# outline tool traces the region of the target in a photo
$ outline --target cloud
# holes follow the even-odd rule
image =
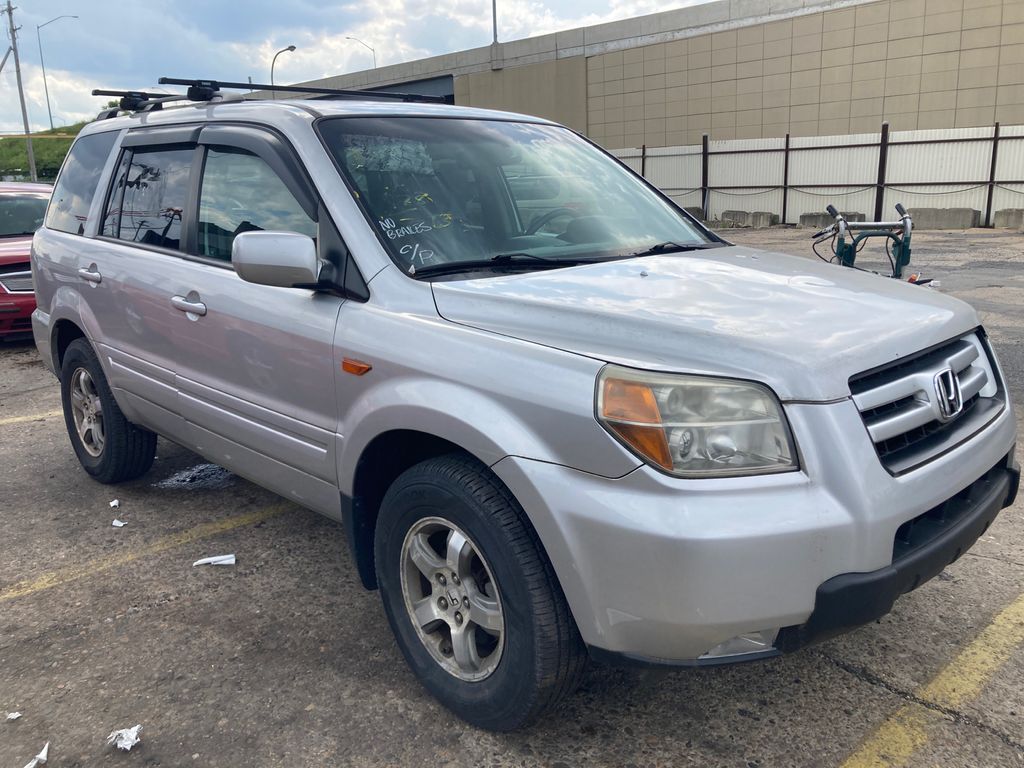
[[[490,44],[491,10],[488,0],[377,0],[373,3],[330,4],[308,0],[248,0],[241,12],[239,4],[222,0],[178,0],[169,14],[167,4],[149,0],[130,3],[94,0],[86,6],[72,0],[44,0],[16,13],[23,72],[32,129],[48,128],[46,105],[33,28],[62,13],[80,14],[81,18],[59,22],[45,29],[47,80],[55,125],[92,118],[108,99],[89,96],[93,87],[155,90],[160,75],[267,81],[273,53],[288,45],[297,45],[297,51],[280,54],[274,71],[277,83],[304,81],[372,67],[371,53],[348,37],[357,37],[375,49],[379,66]],[[506,41],[696,4],[706,0],[607,0],[601,4],[584,0],[498,0],[499,40]],[[22,130],[12,62],[0,74],[0,133]]]

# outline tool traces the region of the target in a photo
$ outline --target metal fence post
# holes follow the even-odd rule
[[[785,137],[784,150],[784,160],[782,190],[783,191],[782,202],[782,207],[781,222],[783,225],[787,223],[788,197],[789,156],[790,139],[790,135],[788,132]]]
[[[993,200],[997,163],[997,154],[1000,130],[1000,123],[995,122],[992,141],[991,159],[990,168],[984,224],[985,227],[990,227],[992,223],[992,214]]]
[[[647,159],[646,144],[642,144],[641,151],[641,164],[640,175],[646,179],[646,163]]]
[[[873,220],[877,222],[882,220],[882,215],[886,178],[886,173],[887,157],[889,145],[889,125],[886,121],[882,123],[879,147],[878,174],[877,177],[875,206]]]
[[[702,208],[704,221],[709,221],[709,138],[708,134],[703,134],[702,141]]]

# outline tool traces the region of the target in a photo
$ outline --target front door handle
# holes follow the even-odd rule
[[[172,305],[177,309],[183,312],[200,316],[204,316],[207,312],[207,308],[205,304],[198,300],[198,295],[194,295],[194,292],[190,292],[189,296],[185,297],[178,295],[172,296],[171,301]]]
[[[102,277],[95,264],[91,264],[88,268],[83,267],[78,270],[78,275],[85,280],[93,284],[98,284],[102,281]]]

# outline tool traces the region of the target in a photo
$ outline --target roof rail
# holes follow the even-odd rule
[[[190,98],[209,92],[214,93],[222,88],[235,89],[258,90],[330,95],[358,99],[377,98],[390,99],[408,102],[433,103],[447,104],[445,97],[367,89],[363,90],[337,89],[308,86],[286,86],[198,79],[188,79],[160,77],[159,84],[188,86]]]

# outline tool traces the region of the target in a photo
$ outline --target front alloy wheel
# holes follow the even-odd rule
[[[474,726],[506,732],[528,725],[553,708],[576,688],[584,670],[586,652],[554,571],[522,507],[490,469],[469,455],[454,453],[425,460],[402,473],[385,493],[374,530],[374,555],[377,580],[388,621],[406,661],[419,680],[441,703]]]
[[[401,584],[406,609],[420,639],[440,666],[460,680],[477,681],[488,677],[500,662],[504,644],[504,621],[500,598],[492,573],[476,545],[456,524],[439,517],[428,517],[417,522],[407,533],[402,548]]]

